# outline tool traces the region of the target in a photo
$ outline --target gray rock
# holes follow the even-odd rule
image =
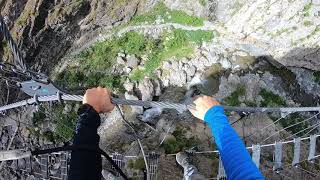
[[[124,53],[120,52],[119,54],[118,52],[118,57],[120,57],[124,58],[126,55]]]
[[[124,73],[129,74],[132,70],[133,69],[129,67],[125,67],[124,69],[123,67],[123,72],[126,72]]]
[[[241,77],[242,84],[244,84],[246,86],[245,99],[248,101],[254,102],[259,93],[260,87],[259,88],[259,83],[260,77],[258,75],[252,74],[248,74],[243,77]]]
[[[144,101],[151,101],[153,99],[154,93],[154,88],[152,83],[149,78],[145,78],[142,82],[139,83],[138,88],[140,92],[141,96],[141,99]]]
[[[138,66],[140,61],[135,55],[127,55],[126,60],[127,58],[127,66],[133,68],[134,68]]]
[[[139,106],[130,106],[131,108],[132,113],[135,114],[140,115],[138,114],[143,114],[143,107]],[[126,92],[125,94],[125,98],[128,100],[138,100],[138,99],[137,97]]]
[[[156,96],[160,96],[162,93],[162,89],[161,84],[159,80],[153,80],[154,91],[154,95]]]
[[[131,81],[126,81],[123,85],[123,86],[127,92],[132,92],[134,87],[134,83],[130,82]]]
[[[162,108],[152,108],[147,110],[143,113],[142,120],[142,121],[147,122],[149,122],[153,120],[153,118],[160,116],[163,110]]]
[[[185,71],[174,71],[172,72],[171,73],[169,79],[171,85],[182,87],[183,86],[187,83],[187,76]]]
[[[106,170],[102,170],[101,175],[102,173],[103,178],[106,180],[114,180],[119,179],[110,172]]]
[[[125,65],[124,64],[126,63],[124,59],[123,58],[123,57],[118,56],[116,62],[117,60],[117,64]]]
[[[187,76],[189,77],[193,77],[195,75],[196,71],[196,67],[192,65],[191,66],[189,65],[185,65],[185,69],[184,67]]]

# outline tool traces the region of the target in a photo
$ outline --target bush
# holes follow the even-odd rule
[[[199,142],[199,141],[197,138],[193,137],[188,139],[185,135],[186,131],[185,129],[179,126],[178,125],[175,131],[174,131],[172,135],[175,136],[175,139],[168,139],[163,145],[164,148],[166,153],[169,154],[175,153],[192,148],[193,147],[198,146]]]
[[[233,106],[238,106],[242,103],[239,101],[239,97],[242,96],[246,95],[245,94],[245,86],[241,85],[240,87],[239,85],[235,91],[231,93],[231,95],[223,99],[223,100],[226,105]]]

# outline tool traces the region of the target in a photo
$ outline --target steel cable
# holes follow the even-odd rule
[[[302,123],[309,121],[315,117],[320,114],[320,112],[316,114],[307,119],[304,120],[291,125],[284,128],[274,133],[262,141],[262,143],[269,139],[280,132],[284,131],[285,130],[295,126]]]
[[[18,67],[24,72],[28,71],[27,70],[27,68],[24,62],[25,62],[20,51],[17,46],[12,37],[9,31],[5,22],[4,21],[2,16],[0,16],[0,30],[3,34],[3,35],[7,41],[13,53],[15,61],[14,61],[17,67]]]

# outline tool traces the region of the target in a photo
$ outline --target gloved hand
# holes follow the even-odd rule
[[[212,97],[208,96],[200,96],[202,97],[198,97],[193,103],[195,105],[191,108],[189,108],[189,111],[196,117],[202,120],[204,120],[204,119],[206,112],[214,106],[220,105],[221,104]]]
[[[110,92],[108,89],[100,87],[96,88],[88,89],[85,94],[83,100],[83,104],[88,104],[91,106],[99,113],[109,112],[113,110],[114,109],[114,105],[111,102],[111,97]]]

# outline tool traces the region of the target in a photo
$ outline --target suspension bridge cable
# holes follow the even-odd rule
[[[146,170],[148,175],[150,171],[149,170],[148,162],[146,158],[145,152],[143,148],[143,146],[137,134],[135,129],[134,128],[131,124],[131,123],[126,120],[122,111],[120,107],[118,106],[120,105],[116,105],[116,107],[120,114],[122,119],[132,130],[134,134],[134,136],[136,140],[137,141],[140,148],[141,152],[142,153],[145,164]]]
[[[262,132],[266,129],[272,126],[272,125],[276,125],[280,120],[284,118],[285,117],[281,117],[279,118],[275,121],[266,126],[261,129],[258,129],[256,130],[252,133],[245,137],[243,138],[248,138],[252,136],[257,133],[261,134],[261,132]]]
[[[4,21],[2,16],[0,16],[0,30],[3,34],[9,45],[11,50],[13,53],[14,58],[16,66],[17,66],[22,70],[25,72],[27,69],[25,62],[21,53],[18,47],[14,41],[9,31],[5,22]]]
[[[310,126],[299,131],[286,138],[285,139],[285,140],[290,139],[303,132],[309,129],[311,129],[311,131],[309,131],[306,135],[311,132],[320,125],[320,123],[317,123],[317,124]]]
[[[15,108],[22,106],[29,105],[36,103],[37,101],[40,102],[57,101],[61,100],[68,101],[77,101],[82,102],[83,96],[79,95],[62,94],[61,96],[54,95],[44,96],[40,96],[36,98],[32,98],[22,101],[14,103],[4,106],[0,107],[0,112],[3,111]],[[144,101],[138,100],[128,100],[124,99],[112,98],[112,102],[113,104],[124,105],[139,106],[148,107],[156,107],[174,109],[178,110],[180,112],[187,111],[188,107],[192,107],[192,106],[184,104],[173,103],[169,102]],[[226,106],[224,107],[226,111],[245,112],[281,112],[285,113],[296,112],[310,112],[315,111],[320,112],[320,107],[300,107],[280,108],[282,107],[276,108],[268,108],[264,107],[260,108],[252,107],[234,107]]]
[[[309,121],[315,117],[320,114],[320,112],[316,114],[309,118],[304,120],[291,125],[284,128],[278,131],[277,131],[268,137],[263,140],[262,143],[269,139],[275,135],[285,130],[295,126],[302,123]]]

